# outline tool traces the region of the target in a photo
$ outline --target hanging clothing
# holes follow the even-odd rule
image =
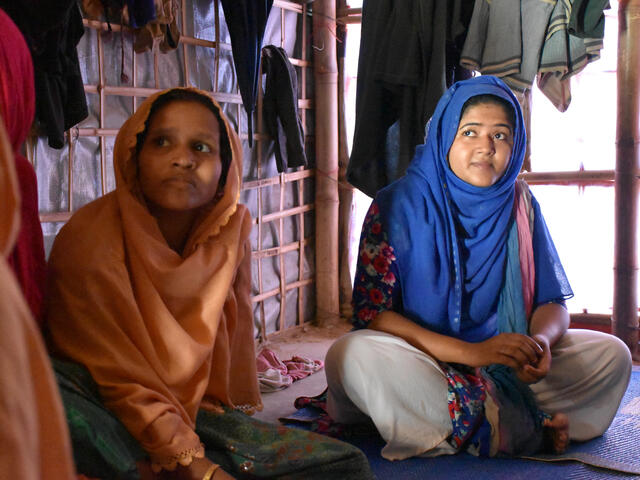
[[[85,17],[96,20],[106,20],[108,24],[111,22],[127,24],[134,29],[134,52],[139,53],[158,50],[164,53],[174,50],[178,47],[180,36],[177,24],[179,15],[177,3],[173,0],[123,0],[81,0],[81,4]]]
[[[464,72],[452,73],[447,71],[447,62],[454,70],[459,58],[447,61],[447,45],[454,56],[458,51],[453,45],[465,29],[460,24],[466,19],[469,2],[462,0],[451,1],[437,0],[413,0],[401,3],[388,0],[366,0],[363,4],[361,41],[358,68],[358,82],[356,100],[356,120],[352,150],[347,170],[347,180],[368,195],[375,196],[377,191],[403,175],[414,154],[415,146],[423,143],[425,126],[434,110],[438,100],[447,87],[447,81],[466,76]]]
[[[249,146],[253,147],[253,114],[257,98],[258,81],[263,37],[270,10],[273,4],[273,0],[221,0],[224,16],[231,39],[233,59],[243,104],[247,115],[247,129]]]
[[[144,26],[158,18],[158,7],[161,7],[164,2],[157,0],[125,0],[128,8],[129,20],[129,25],[134,28],[144,27]]]
[[[298,93],[297,76],[294,68],[289,61],[286,50],[269,44],[262,49],[263,71],[266,75],[266,83],[263,101],[263,113],[268,134],[275,140],[275,153],[278,172],[284,172],[287,168],[293,168],[306,165],[304,132],[298,110]]]
[[[558,0],[553,11],[542,49],[538,70],[537,85],[559,111],[564,112],[569,106],[571,98],[570,78],[585,68],[587,64],[600,58],[600,52],[603,47],[602,35],[598,38],[583,38],[570,34],[569,24],[572,13],[572,0]]]
[[[605,19],[603,11],[610,8],[609,0],[573,0],[570,18],[568,28],[570,34],[577,37],[602,39],[604,37]]]
[[[146,1],[128,1],[129,13],[129,20],[131,25],[134,29],[135,40],[134,41],[134,51],[137,53],[142,53],[149,50],[153,50],[157,47],[162,53],[166,53],[177,48],[180,36],[180,33],[177,26],[178,17],[177,4],[172,0],[155,0],[152,4],[154,12],[152,17],[146,13],[137,17],[132,15],[133,12],[144,12],[149,8]]]
[[[81,13],[76,2],[67,0],[63,2],[14,2],[10,0],[0,0],[0,5],[15,22],[24,35],[31,52],[34,67],[36,99],[36,118],[42,126],[43,133],[48,137],[49,147],[60,149],[64,144],[64,132],[89,116],[76,47],[84,32]]]
[[[193,426],[199,407],[220,411],[222,405],[248,412],[262,408],[256,377],[251,300],[251,260],[249,236],[252,224],[247,208],[237,203],[241,184],[242,152],[237,135],[225,118],[223,125],[231,142],[232,160],[222,197],[207,213],[189,237],[182,256],[170,248],[141,196],[134,153],[138,133],[143,130],[151,106],[161,93],[149,97],[119,130],[114,149],[115,191],[87,205],[74,214],[57,236],[50,257],[50,299],[47,318],[55,353],[87,366],[98,386],[106,407],[117,415],[158,466],[172,469],[178,461],[189,463],[193,456],[202,455],[203,449]]]
[[[4,128],[3,113],[0,117],[0,202],[0,305],[0,408],[1,429],[0,434],[0,478],[34,480],[49,478],[68,480],[76,478],[71,457],[71,446],[60,399],[44,344],[14,276],[5,259],[13,249],[14,243],[19,234],[20,210],[20,191],[12,151],[12,143]],[[9,27],[5,14],[0,9],[0,40],[9,33],[18,31],[15,26]]]
[[[7,259],[14,273],[33,316],[37,323],[41,322],[43,296],[46,276],[46,263],[43,242],[43,234],[39,218],[37,184],[36,174],[31,164],[20,152],[22,145],[26,138],[34,118],[35,106],[34,80],[31,56],[23,36],[13,22],[5,12],[0,9],[0,114],[6,121],[6,127],[14,157],[20,191],[21,205],[20,214],[20,230],[13,250]]]
[[[496,75],[516,91],[523,92],[531,87],[537,73],[541,49],[551,14],[554,8],[555,0],[524,0],[520,1],[504,0],[476,0],[472,17],[460,61],[461,65],[469,69],[479,71],[485,75]]]

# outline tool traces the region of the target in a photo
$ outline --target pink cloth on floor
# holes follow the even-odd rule
[[[313,360],[305,357],[295,356],[289,360],[285,360],[284,363],[287,367],[288,373],[293,379],[295,381],[303,378],[323,368],[323,362],[319,360]]]
[[[280,371],[284,374],[288,373],[287,372],[287,368],[285,364],[279,359],[276,353],[269,349],[265,348],[259,352],[256,360],[257,364],[257,371],[260,373],[267,371],[269,369],[274,369]]]
[[[277,391],[285,388],[292,384],[294,379],[287,375],[287,367],[277,356],[275,352],[265,348],[261,350],[256,359],[257,367],[257,374],[260,390],[263,393]]]
[[[292,383],[305,377],[323,368],[323,362],[319,360],[314,360],[300,356],[293,356],[290,360],[281,361],[278,357],[276,353],[269,349],[265,348],[261,350],[256,359],[259,383],[261,392],[271,392],[286,388]]]

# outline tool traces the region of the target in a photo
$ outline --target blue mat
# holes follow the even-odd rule
[[[539,480],[548,479],[559,480],[640,478],[640,370],[634,368],[629,387],[624,397],[620,408],[611,426],[603,436],[585,443],[572,443],[567,452],[561,456],[537,456],[538,460],[514,459],[480,458],[464,453],[452,456],[443,456],[435,458],[414,458],[393,462],[384,459],[379,455],[384,443],[380,437],[360,437],[346,440],[360,448],[367,456],[373,471],[380,480],[428,479],[482,480],[486,479],[499,480]],[[317,416],[317,409],[305,408],[293,415],[290,420],[295,418],[304,423]],[[596,468],[592,465],[599,465],[604,468]],[[615,469],[620,471],[603,469],[605,468]]]

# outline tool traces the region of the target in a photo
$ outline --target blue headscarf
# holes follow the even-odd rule
[[[516,180],[521,168],[526,148],[526,132],[519,103],[508,87],[500,79],[490,76],[482,76],[455,83],[439,101],[430,123],[425,144],[417,147],[415,156],[405,176],[379,192],[376,198],[381,214],[381,218],[395,252],[402,295],[402,314],[434,331],[471,341],[481,341],[497,333],[497,305],[504,278],[508,234],[512,224]],[[506,171],[496,183],[487,187],[476,187],[458,178],[449,167],[447,156],[456,134],[464,104],[471,97],[488,94],[505,99],[513,108],[515,115],[512,152]],[[541,218],[544,231],[540,241],[549,243],[554,256],[555,250]]]

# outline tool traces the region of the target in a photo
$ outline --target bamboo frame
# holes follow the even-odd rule
[[[351,8],[347,6],[344,0],[337,0],[338,3],[337,22],[344,25],[349,24],[357,24],[362,22],[362,8]]]
[[[258,231],[257,245],[253,245],[252,260],[256,262],[258,291],[253,293],[252,302],[259,304],[257,318],[262,327],[261,340],[267,340],[267,329],[264,304],[266,300],[279,296],[280,311],[273,334],[292,326],[285,325],[286,297],[289,292],[298,291],[295,326],[303,325],[305,318],[305,290],[315,283],[315,278],[305,274],[305,249],[315,245],[315,239],[306,237],[304,227],[305,215],[315,215],[315,202],[304,204],[304,182],[315,177],[315,171],[301,167],[294,171],[263,179],[263,166],[265,151],[264,142],[272,140],[265,132],[262,117],[262,92],[259,88],[256,127],[253,137],[256,142],[257,178],[246,181],[241,191],[256,191],[257,201],[257,216],[252,220]],[[101,34],[110,30],[114,32],[132,32],[129,27],[93,20],[83,19],[84,27],[97,32],[98,82],[84,85],[85,94],[99,96],[98,126],[89,128],[76,126],[67,132],[68,146],[68,174],[67,211],[41,213],[40,222],[66,222],[76,208],[73,203],[74,181],[75,142],[81,137],[97,137],[99,143],[101,194],[107,193],[106,147],[108,138],[117,135],[118,128],[106,128],[106,99],[112,97],[131,97],[131,104],[135,112],[139,98],[145,98],[161,90],[158,73],[159,57],[157,52],[153,53],[153,88],[139,87],[137,71],[137,54],[132,54],[132,76],[130,85],[110,85],[106,82],[104,41]],[[179,66],[183,75],[182,85],[190,85],[192,81],[189,69],[189,54],[194,47],[213,49],[213,72],[211,97],[220,103],[235,104],[239,113],[242,108],[242,100],[238,91],[231,93],[219,92],[220,51],[231,52],[231,45],[220,41],[220,6],[218,1],[214,2],[215,37],[213,41],[197,38],[188,34],[187,0],[180,0],[180,17],[177,23],[182,27],[178,48],[181,58]],[[301,83],[301,97],[298,102],[305,132],[307,111],[314,109],[314,100],[307,97],[307,73],[313,64],[308,57],[308,25],[311,20],[306,2],[302,0],[294,1],[274,0],[272,13],[278,14],[276,8],[280,8],[280,46],[286,44],[285,11],[295,12],[302,21],[301,58],[288,58],[298,70]],[[261,261],[269,259],[275,261],[279,270],[278,288],[267,291],[263,288],[264,267]],[[284,256],[299,251],[298,270],[295,281],[287,283]],[[277,246],[264,249],[262,236],[264,224],[275,221],[277,236]],[[264,211],[264,188],[279,188],[279,201],[275,211]],[[299,223],[297,240],[285,244],[285,222],[289,218]],[[294,192],[294,207],[286,208],[291,184],[298,187]],[[240,138],[247,139],[247,134],[238,126]],[[306,136],[305,143],[313,140],[312,136]],[[133,45],[126,46],[133,51]]]
[[[637,296],[638,266],[637,253],[638,201],[638,174],[640,170],[639,126],[640,104],[640,0],[620,0],[618,15],[619,20],[618,41],[617,86],[617,129],[616,134],[615,205],[614,297],[612,323],[613,332],[626,343],[635,359],[639,359],[638,344],[638,301]]]

